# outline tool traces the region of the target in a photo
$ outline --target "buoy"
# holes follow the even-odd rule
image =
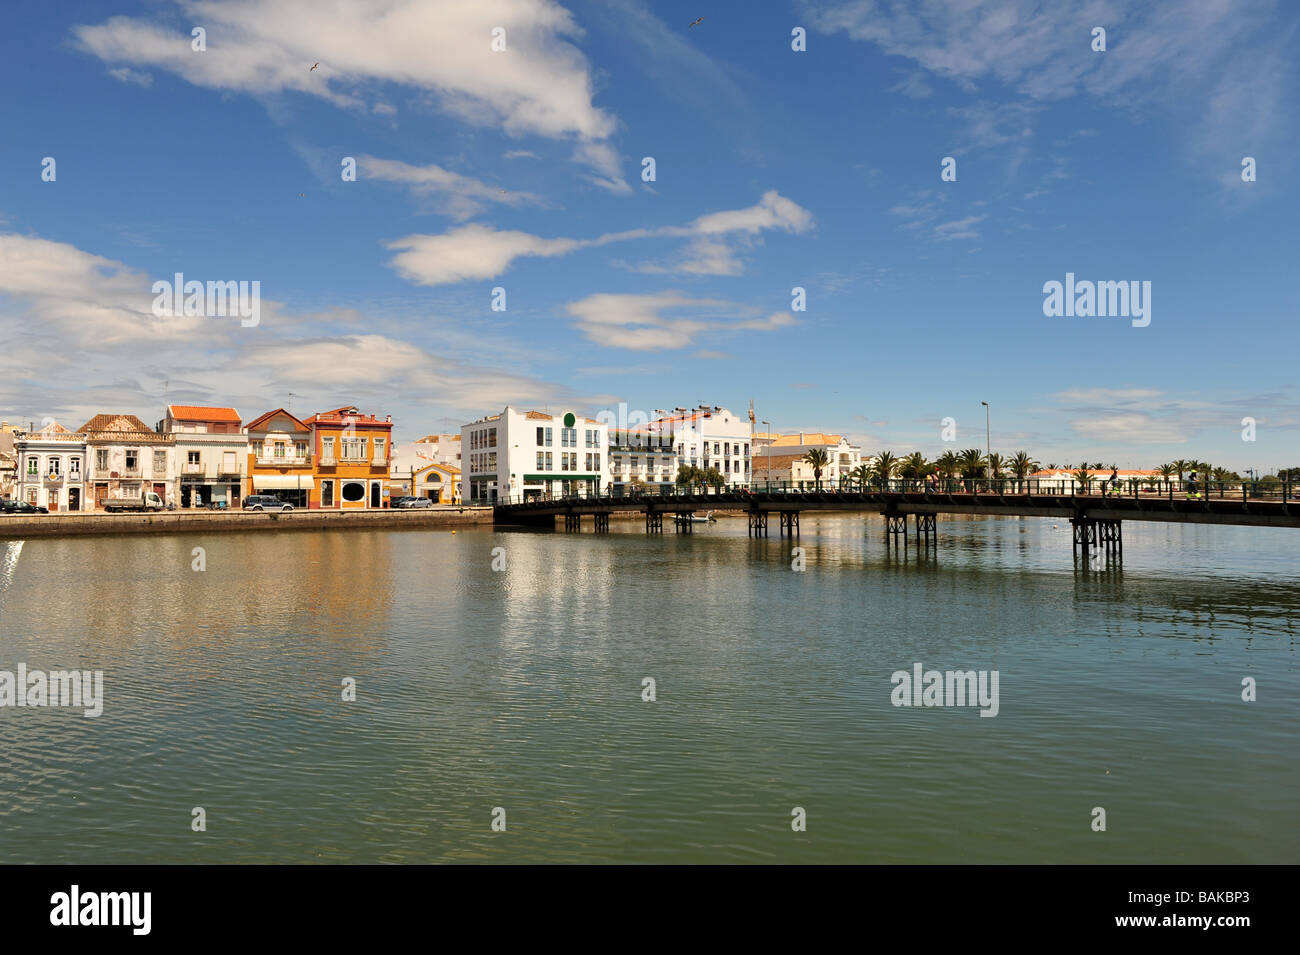
[[[454,529],[452,532],[453,536],[454,534],[455,536],[456,532]]]

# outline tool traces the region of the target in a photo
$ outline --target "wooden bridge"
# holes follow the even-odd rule
[[[557,518],[564,517],[566,531],[578,531],[589,514],[596,532],[607,532],[612,512],[644,512],[646,533],[662,533],[667,515],[678,533],[693,533],[696,512],[726,510],[746,513],[750,536],[767,536],[771,514],[777,514],[779,534],[797,536],[802,511],[881,512],[887,541],[907,541],[908,517],[912,517],[918,541],[927,545],[937,541],[936,516],[944,513],[1047,517],[1071,522],[1075,549],[1101,548],[1109,552],[1122,552],[1121,523],[1126,520],[1300,528],[1300,507],[1288,482],[1263,489],[1246,485],[1201,485],[1190,497],[1188,487],[1172,481],[1154,491],[1129,490],[1106,494],[1042,486],[1031,481],[946,481],[942,487],[929,487],[914,481],[892,481],[882,485],[834,489],[814,489],[770,485],[761,489],[670,488],[671,492],[499,501],[494,504],[494,524],[554,527]]]

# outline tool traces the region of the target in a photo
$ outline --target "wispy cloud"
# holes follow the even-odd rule
[[[577,320],[574,326],[595,344],[634,350],[682,349],[693,344],[699,336],[711,333],[732,333],[750,331],[769,331],[795,324],[794,316],[788,312],[775,312],[765,316],[751,307],[723,300],[691,297],[675,290],[646,295],[599,293],[564,306],[566,313]]]
[[[400,161],[363,156],[357,160],[363,177],[402,185],[426,203],[430,209],[461,221],[479,214],[489,202],[515,207],[530,205],[543,206],[547,204],[543,197],[525,192],[510,191],[446,169],[434,164],[415,166]]]

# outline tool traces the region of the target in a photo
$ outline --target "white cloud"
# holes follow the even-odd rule
[[[808,211],[774,191],[768,191],[755,206],[704,215],[685,226],[674,226],[609,233],[591,239],[547,238],[516,231],[499,231],[484,225],[465,226],[440,235],[410,235],[387,244],[388,248],[402,251],[389,262],[403,277],[418,284],[433,286],[469,280],[493,278],[504,273],[518,257],[558,257],[579,249],[649,238],[691,238],[684,255],[669,265],[642,265],[641,271],[736,275],[743,271],[743,265],[723,240],[730,235],[742,243],[753,241],[764,229],[800,233],[812,227],[813,217]]]
[[[144,87],[148,87],[152,85],[153,81],[152,75],[148,73],[132,70],[123,66],[122,68],[110,69],[107,74],[120,81],[130,83]]]
[[[566,305],[565,311],[576,320],[575,327],[596,344],[632,350],[680,349],[692,345],[699,336],[708,333],[750,331],[769,331],[797,323],[790,312],[775,312],[763,317],[752,308],[723,300],[694,298],[673,290],[646,295],[599,293]],[[674,317],[665,313],[689,310],[690,317]]]
[[[1076,432],[1092,440],[1153,445],[1180,443],[1188,440],[1189,435],[1177,422],[1166,420],[1161,420],[1139,412],[1111,414],[1072,420],[1071,424]]]
[[[293,91],[319,97],[339,107],[366,108],[367,86],[386,82],[428,93],[444,110],[471,124],[498,127],[511,136],[535,135],[576,141],[579,160],[592,166],[601,182],[612,188],[622,181],[617,153],[607,144],[617,125],[613,116],[593,104],[593,84],[587,60],[572,42],[583,34],[570,12],[552,0],[354,0],[323,5],[315,0],[196,0],[182,3],[185,24],[202,24],[207,32],[207,51],[192,51],[190,34],[145,19],[117,16],[97,25],[74,26],[75,43],[108,64],[163,68],[200,87],[253,94]],[[491,50],[491,30],[497,26],[505,29],[506,51]]]
[[[530,193],[509,191],[431,164],[426,166],[413,166],[400,161],[361,156],[358,161],[363,178],[392,182],[406,186],[416,195],[429,202],[432,208],[457,220],[467,219],[479,213],[486,203],[497,203],[517,207],[527,204],[545,205],[545,199]]]
[[[932,232],[932,237],[938,241],[944,241],[979,238],[980,233],[973,227],[986,218],[986,216],[971,216],[937,225]]]

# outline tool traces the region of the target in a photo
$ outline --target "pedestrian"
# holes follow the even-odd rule
[[[1192,470],[1187,482],[1187,498],[1190,500],[1199,499],[1200,496],[1197,481],[1197,473]]]

